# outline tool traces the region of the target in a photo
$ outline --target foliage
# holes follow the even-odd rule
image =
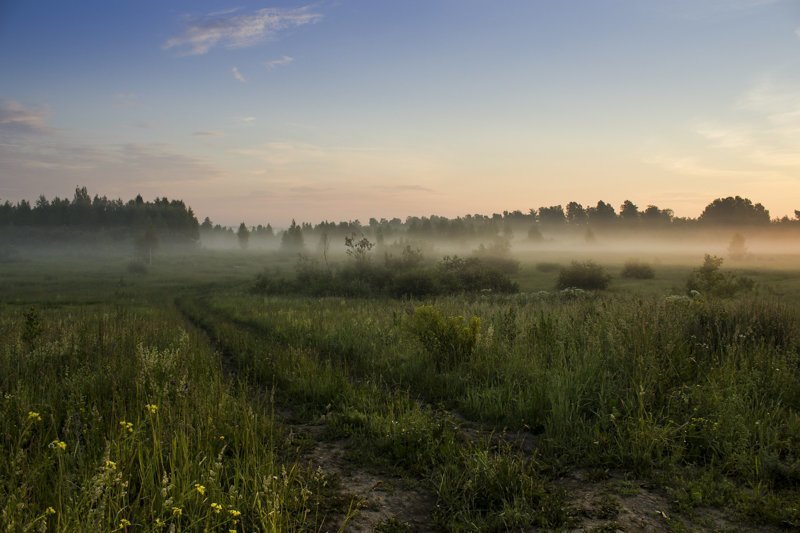
[[[290,226],[283,232],[281,238],[281,248],[286,251],[293,252],[298,252],[303,250],[304,246],[304,240],[302,227],[298,225],[293,219]]]
[[[0,527],[5,531],[120,531],[141,524],[166,530],[280,530],[319,529],[320,504],[333,487],[325,476],[291,460],[278,460],[282,438],[264,402],[222,381],[217,360],[203,339],[182,329],[185,323],[174,311],[130,308],[122,304],[25,311],[22,322],[13,306],[0,311],[0,327],[13,339],[19,335],[25,343],[5,342],[0,347],[0,415],[4,421],[0,436]]]
[[[654,269],[649,264],[638,261],[627,261],[625,264],[620,275],[624,278],[635,279],[653,279],[655,275]]]
[[[718,198],[706,206],[699,218],[700,222],[711,224],[726,225],[764,225],[769,224],[770,220],[769,211],[765,209],[763,205],[759,203],[753,204],[750,199],[735,196],[735,197]]]
[[[277,275],[266,272],[257,276],[253,291],[266,294],[300,294],[318,296],[374,297],[378,296],[409,297],[419,298],[439,294],[488,291],[508,293],[517,291],[517,285],[511,281],[506,272],[517,268],[517,263],[510,260],[446,257],[435,267],[426,266],[417,251],[407,248],[399,259],[386,255],[386,265],[374,264],[366,260],[366,255],[359,255],[353,264],[341,265],[337,268],[324,267],[315,261],[302,256],[298,262],[294,279],[284,279]]]
[[[248,245],[249,237],[250,239],[250,232],[244,222],[242,222],[239,227],[237,231],[237,237],[239,244],[242,249],[246,249]]]
[[[687,291],[691,292],[696,291],[704,295],[711,295],[721,297],[731,297],[740,292],[751,290],[754,285],[753,280],[747,277],[735,275],[729,272],[723,272],[720,270],[724,260],[722,258],[706,254],[704,258],[703,265],[693,271],[687,281]]]
[[[362,265],[368,262],[369,258],[369,253],[375,245],[365,237],[357,239],[357,235],[353,234],[345,237],[345,242],[346,254],[354,260],[358,265]]]
[[[95,231],[106,228],[123,228],[131,232],[138,232],[151,225],[155,226],[157,230],[173,237],[195,242],[199,237],[199,225],[193,211],[180,200],[169,200],[165,197],[145,202],[140,195],[126,202],[96,195],[92,198],[85,187],[76,187],[73,199],[54,197],[51,201],[42,195],[32,204],[25,199],[14,205],[7,201],[0,205],[0,225],[27,226],[47,228],[72,228],[84,231]]]
[[[575,288],[587,290],[601,290],[606,289],[612,277],[606,273],[604,268],[591,261],[581,262],[573,261],[570,266],[561,268],[556,285],[558,289],[562,289]]]
[[[480,333],[480,319],[474,316],[467,320],[460,316],[444,316],[441,311],[432,306],[421,306],[416,308],[409,324],[409,328],[419,340],[428,354],[432,357],[438,369],[449,368],[469,358],[476,348]]]

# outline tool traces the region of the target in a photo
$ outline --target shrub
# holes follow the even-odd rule
[[[635,279],[653,279],[655,275],[654,269],[648,264],[637,261],[627,261],[625,264],[621,273],[621,277]]]
[[[693,271],[687,281],[687,292],[697,291],[702,294],[711,295],[721,297],[731,297],[741,291],[746,291],[752,289],[754,285],[754,281],[750,278],[734,275],[728,272],[721,272],[720,269],[723,262],[722,258],[706,254],[703,265]]]
[[[480,319],[474,316],[467,320],[460,316],[445,317],[439,310],[432,306],[423,306],[416,308],[410,323],[410,329],[423,345],[425,349],[433,358],[437,368],[441,370],[449,368],[468,358],[473,354],[478,341],[480,330]]]
[[[450,257],[444,257],[439,266],[439,271],[441,282],[444,292],[450,293],[465,292],[476,292],[484,290],[503,293],[513,293],[518,291],[518,285],[511,281],[507,274],[487,263],[484,259],[474,258],[463,259],[456,256]]]
[[[574,262],[568,267],[561,268],[557,282],[557,289],[577,288],[587,290],[599,290],[606,289],[612,277],[606,273],[604,268],[591,261],[581,262]]]
[[[395,276],[391,289],[392,296],[399,297],[423,297],[436,294],[439,290],[438,284],[432,273],[428,271],[418,270],[410,270],[412,271],[402,272]]]

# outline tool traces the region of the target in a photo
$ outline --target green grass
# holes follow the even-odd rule
[[[313,530],[330,527],[329,515],[354,513],[352,501],[330,473],[311,468],[275,410],[289,410],[292,421],[324,423],[326,438],[345,441],[350,461],[358,467],[406,477],[411,485],[430,491],[436,501],[429,522],[442,530],[505,530],[535,527],[564,529],[577,524],[566,494],[558,489],[557,478],[572,471],[618,471],[647,480],[668,496],[678,517],[711,505],[734,513],[742,523],[800,527],[800,315],[800,276],[796,271],[749,266],[744,273],[756,281],[755,291],[734,299],[680,298],[693,265],[648,260],[656,272],[652,281],[620,278],[627,257],[597,259],[613,277],[609,290],[592,293],[555,291],[558,271],[536,269],[536,262],[570,263],[565,257],[543,257],[523,264],[515,279],[524,290],[517,295],[458,295],[423,301],[259,296],[248,291],[266,263],[288,271],[293,261],[277,254],[207,253],[160,258],[143,276],[127,273],[127,258],[30,259],[0,265],[0,394],[0,525],[6,530],[149,530],[173,525],[179,530]],[[500,436],[506,430],[524,433],[534,448],[520,449]],[[404,529],[400,517],[379,527]]]

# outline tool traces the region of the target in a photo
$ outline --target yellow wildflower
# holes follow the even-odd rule
[[[155,521],[155,526],[161,528],[159,527],[164,527],[165,523],[164,521],[159,518],[158,517]]]
[[[123,518],[120,522],[120,528],[124,528],[130,526],[131,524],[132,523],[128,520]]]
[[[119,424],[122,430],[132,434],[133,431],[133,424],[124,420],[121,420]]]
[[[158,406],[154,404],[146,404],[145,406],[147,410],[148,410],[150,414],[156,414],[158,410]]]
[[[36,422],[41,422],[42,419],[40,414],[38,412],[30,411],[29,411],[27,415],[28,420],[30,420]]]
[[[114,470],[116,469],[117,465],[114,461],[108,460],[106,460],[104,464],[104,467],[108,470]]]
[[[241,512],[237,510],[233,509],[231,509],[228,511],[231,516],[235,518],[240,516],[241,514]]]
[[[176,507],[172,507],[172,515],[175,517],[181,517],[182,515],[182,508]]]
[[[63,451],[66,450],[67,446],[65,442],[57,439],[53,441],[48,445],[52,448],[56,449],[56,448]]]
[[[200,484],[195,484],[194,487],[197,492],[201,495],[205,495],[206,489],[206,488],[204,485]]]
[[[56,513],[55,509],[51,506],[45,510],[45,515],[51,515],[56,514]]]
[[[222,505],[221,505],[218,503],[214,502],[210,504],[210,505],[214,513],[218,514],[220,513],[222,509]]]

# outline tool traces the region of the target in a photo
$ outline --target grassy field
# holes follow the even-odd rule
[[[289,271],[294,259],[273,254],[204,252],[192,256],[160,257],[146,274],[130,274],[124,257],[31,258],[0,264],[0,417],[0,526],[9,531],[265,530],[490,531],[549,529],[781,530],[800,527],[800,279],[797,257],[734,265],[756,281],[755,289],[735,298],[685,297],[687,276],[703,257],[658,259],[653,280],[622,279],[619,274],[628,257],[599,254],[592,258],[614,276],[608,291],[554,291],[559,266],[580,258],[558,253],[526,257],[514,279],[522,289],[516,295],[466,294],[423,300],[318,298],[253,294],[254,277],[267,266]]]

